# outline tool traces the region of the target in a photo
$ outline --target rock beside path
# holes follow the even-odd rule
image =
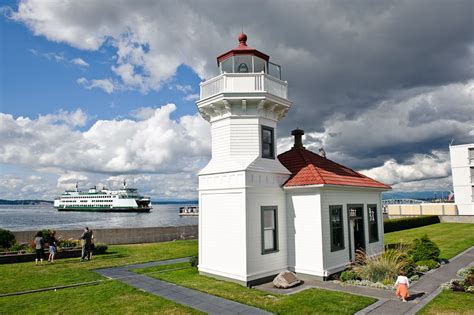
[[[284,272],[280,272],[273,280],[273,284],[276,288],[280,288],[284,289],[293,287],[301,283],[301,280],[297,278],[295,274],[293,272],[287,271],[282,271]]]

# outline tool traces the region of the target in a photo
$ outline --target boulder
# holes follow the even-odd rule
[[[275,277],[273,281],[273,285],[277,288],[281,288],[283,289],[290,288],[297,285],[301,283],[301,279],[300,281],[293,272],[288,271],[284,271],[282,272],[281,272]]]

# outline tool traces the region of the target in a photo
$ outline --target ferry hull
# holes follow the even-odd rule
[[[127,212],[148,213],[153,208],[108,208],[86,207],[76,208],[71,207],[67,208],[57,208],[58,211],[79,212],[113,212],[120,213]]]

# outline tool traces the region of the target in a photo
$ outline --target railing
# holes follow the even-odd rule
[[[287,82],[278,79],[264,73],[225,73],[200,84],[200,99],[203,99],[219,93],[226,92],[266,92],[282,98],[287,99],[288,95],[288,86]]]

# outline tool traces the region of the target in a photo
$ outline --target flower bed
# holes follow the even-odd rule
[[[404,272],[409,278],[411,283],[418,281],[425,273],[432,269],[438,268],[444,261],[439,258],[440,251],[437,245],[433,242],[426,235],[408,244],[399,244],[388,247],[381,255],[375,256],[370,256],[362,251],[357,251],[355,263],[347,270],[340,274],[339,280],[347,284],[372,287],[392,290],[397,276]]]
[[[469,267],[460,269],[457,273],[458,279],[453,279],[441,285],[444,290],[448,290],[461,292],[465,292],[474,294],[474,266]]]

